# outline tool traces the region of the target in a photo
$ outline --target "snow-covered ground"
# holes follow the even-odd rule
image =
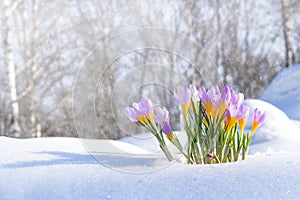
[[[300,78],[300,64],[294,66],[283,70],[275,77],[271,83],[264,92],[261,97],[261,99],[266,101],[272,104],[285,111],[285,112],[291,119],[300,120],[300,83],[299,76]]]
[[[78,139],[68,138],[48,138],[21,140],[6,138],[1,138],[1,158],[0,183],[1,199],[239,199],[296,199],[300,197],[299,183],[300,173],[300,155],[297,149],[287,151],[285,142],[282,150],[280,141],[263,143],[251,147],[251,155],[246,161],[240,162],[216,165],[196,166],[189,166],[175,162],[160,169],[150,172],[145,171],[138,174],[130,173],[112,169],[102,164],[94,157],[88,154]],[[112,166],[121,169],[127,165],[134,167],[138,165],[145,168],[156,167],[167,163],[157,161],[154,157],[130,157],[120,158],[120,163],[116,160],[121,156],[103,153],[102,161],[111,161]]]
[[[283,70],[262,95],[265,101],[252,99],[247,101],[251,108],[258,107],[262,110],[266,110],[268,115],[266,122],[256,133],[247,160],[238,162],[214,165],[187,165],[180,162],[180,160],[169,163],[160,152],[153,137],[147,134],[142,134],[122,139],[118,141],[104,140],[92,140],[72,138],[56,138],[16,139],[4,137],[0,137],[0,199],[300,199],[300,119],[299,112],[300,104],[297,98],[300,91],[296,86],[300,85],[299,79],[294,79],[295,83],[288,81],[293,74],[300,74],[300,66],[291,69],[292,75]],[[250,128],[250,122],[246,127]]]

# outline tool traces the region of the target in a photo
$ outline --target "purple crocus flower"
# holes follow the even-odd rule
[[[209,96],[209,100],[212,102],[213,102],[214,105],[219,102],[219,99],[221,94],[218,86],[216,85],[214,86],[210,89],[207,91],[207,95]]]
[[[215,119],[217,112],[217,110],[219,105],[220,97],[221,94],[219,89],[218,86],[214,86],[206,92],[204,87],[202,85],[199,89],[199,91],[198,95],[204,106],[206,112],[209,118],[212,114]]]
[[[178,93],[174,92],[174,96],[177,102],[181,105],[185,105],[189,103],[191,99],[192,92],[191,91],[188,87],[184,87],[180,90],[176,92]]]
[[[181,106],[182,111],[186,119],[187,122],[188,120],[188,107],[191,100],[191,97],[192,93],[190,89],[191,88],[185,87],[183,87],[183,88],[176,93],[177,92],[174,92],[174,96],[176,100]]]
[[[238,119],[238,107],[236,105],[230,104],[226,110],[225,114],[225,118],[226,130],[229,131],[230,131],[233,126],[234,126]]]
[[[157,123],[162,125],[165,122],[169,122],[169,114],[168,110],[164,107],[161,107],[163,108],[157,106],[155,109],[155,114],[154,118],[156,123],[157,121]]]
[[[220,99],[220,103],[225,103],[223,104],[228,105],[230,103],[231,97],[231,91],[229,87],[227,86],[225,86],[222,91]]]
[[[207,102],[210,101],[210,100],[207,94],[206,90],[204,86],[200,86],[198,91],[198,95],[199,99],[203,102]]]
[[[143,97],[138,103],[134,103],[133,102],[132,107],[127,107],[126,106],[125,111],[130,120],[134,122],[139,122],[143,124],[148,124],[147,119],[151,121],[155,121],[153,119],[153,106],[151,101],[147,98],[145,98]]]
[[[165,122],[164,124],[163,122],[162,131],[163,133],[168,134],[171,132],[172,132],[172,130],[169,124],[170,123]]]
[[[133,106],[139,114],[143,116],[145,115],[149,115],[151,114],[153,110],[153,106],[151,101],[147,98],[142,97],[139,103],[137,105],[135,102]]]
[[[231,98],[231,91],[229,87],[227,86],[225,86],[222,91],[219,101],[218,110],[219,108],[219,114],[222,115],[223,115],[230,102]]]
[[[191,84],[189,87],[191,91],[191,97],[194,102],[198,102],[200,99],[198,95],[199,92],[195,86]]]
[[[210,89],[207,92],[203,85],[199,87],[198,95],[199,99],[204,103],[211,102],[218,102],[220,97],[220,93],[221,94],[219,89],[218,86],[214,86]]]
[[[236,106],[240,106],[244,101],[244,97],[243,93],[238,93],[237,95],[234,91],[234,90],[231,89],[231,102],[229,103],[236,105]]]
[[[238,119],[237,115],[238,117],[238,107],[236,105],[230,104],[226,110],[226,116],[227,118],[232,117],[236,118],[237,119]]]
[[[126,107],[125,110],[125,112],[128,117],[131,121],[136,122],[138,121],[137,118],[139,114],[135,111],[137,110],[131,107]]]
[[[170,123],[165,122],[164,124],[163,122],[162,128],[162,132],[167,135],[167,136],[170,140],[174,139],[174,138],[171,127],[169,124]]]
[[[265,121],[266,117],[266,113],[264,111],[263,113],[256,108],[253,113],[253,117],[252,130],[251,129],[252,135],[260,125],[261,124]]]
[[[237,115],[238,121],[240,128],[240,130],[242,133],[246,124],[246,122],[250,112],[249,106],[245,105],[241,105],[238,109],[238,113]]]
[[[263,113],[256,108],[253,113],[253,121],[257,122],[257,123],[261,124],[265,121],[266,117],[266,113],[264,111]]]
[[[239,106],[237,115],[238,119],[247,119],[249,115],[250,111],[249,106],[247,105],[242,105],[240,106]]]

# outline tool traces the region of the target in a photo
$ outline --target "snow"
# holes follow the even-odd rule
[[[162,168],[163,160],[156,162],[159,158],[148,157],[140,158],[130,154],[110,166],[103,165],[98,159],[87,152],[79,139],[69,138],[51,138],[29,139],[23,140],[0,137],[1,154],[0,183],[1,199],[187,199],[196,198],[207,199],[211,198],[226,199],[230,198],[235,199],[239,198],[246,199],[275,199],[286,198],[291,199],[299,197],[300,160],[299,147],[293,151],[280,148],[281,142],[266,142],[251,146],[251,154],[246,161],[216,165],[194,166],[173,162]],[[142,168],[152,168],[157,170],[149,171],[140,171],[136,173],[119,170],[129,164],[133,169],[137,164]],[[115,154],[102,153],[102,157],[106,155],[108,159],[114,160]],[[127,160],[136,162],[123,162]],[[120,169],[112,169],[112,167]]]
[[[262,93],[261,99],[270,103],[285,111],[285,112],[291,119],[300,120],[300,86],[299,88],[300,82],[300,64],[299,64],[292,67],[286,68],[279,73],[273,80],[266,90]]]
[[[267,102],[261,100],[255,99],[248,99],[245,101],[250,107],[251,111],[252,111],[256,108],[267,113],[267,119],[263,125],[258,130],[253,137],[253,143],[258,143],[270,140],[278,139],[286,139],[287,137],[296,139],[295,138],[295,136],[294,132],[296,129],[299,133],[299,137],[300,136],[300,132],[298,131],[298,127],[295,122],[291,121],[288,117],[283,111],[271,104]],[[248,120],[247,121],[246,128],[251,129],[252,120],[251,118],[252,114],[250,114],[250,116]]]
[[[285,70],[277,76],[261,97],[264,100],[250,99],[246,101],[252,110],[256,107],[267,112],[267,118],[265,124],[258,129],[251,144],[248,158],[244,161],[232,163],[208,165],[189,165],[183,164],[179,153],[174,162],[168,162],[159,149],[155,140],[151,135],[146,133],[121,139],[117,141],[107,140],[97,140],[74,138],[50,138],[16,139],[4,137],[0,137],[0,199],[300,199],[300,125],[299,112],[300,104],[297,98],[296,91],[299,95],[299,89],[290,80],[291,74],[286,71],[291,70],[295,75],[300,73],[299,65],[294,68]],[[251,119],[245,128],[250,129]],[[182,137],[182,133],[178,134]]]

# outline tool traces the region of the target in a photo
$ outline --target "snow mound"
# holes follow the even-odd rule
[[[266,121],[261,125],[256,132],[253,137],[252,144],[277,139],[296,138],[300,138],[300,130],[293,121],[291,121],[285,113],[281,110],[275,106],[267,102],[261,100],[255,99],[249,99],[244,101],[250,108],[251,112],[247,121],[246,129],[250,130],[252,123],[252,113],[255,108],[257,108],[262,111],[266,111],[267,115]]]
[[[283,69],[273,80],[263,93],[260,98],[272,104],[281,109],[292,119],[300,120],[300,77],[300,64]]]

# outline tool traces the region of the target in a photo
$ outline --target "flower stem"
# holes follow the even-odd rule
[[[171,154],[166,146],[164,146],[160,145],[161,148],[165,155],[169,161],[173,161],[174,160]]]

